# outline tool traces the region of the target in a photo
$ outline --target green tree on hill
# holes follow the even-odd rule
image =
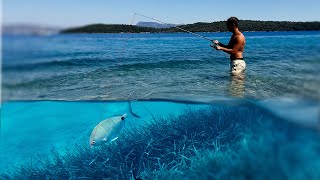
[[[242,31],[301,31],[320,30],[320,22],[301,22],[279,21],[259,21],[245,20],[241,20],[239,26]],[[147,27],[142,27],[133,25],[103,24],[94,24],[85,26],[67,29],[60,32],[63,33],[140,33],[144,32],[157,33],[167,33],[180,32],[182,31],[174,27],[169,28],[165,28],[159,29]],[[199,22],[192,24],[177,26],[179,27],[192,32],[223,32],[227,31],[225,21],[219,21],[217,22],[213,22],[209,23]]]

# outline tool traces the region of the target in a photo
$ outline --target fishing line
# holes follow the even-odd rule
[[[132,103],[132,101],[138,101],[138,98],[133,98],[132,95],[133,91],[134,93],[134,89],[129,95],[128,100],[129,106],[129,110],[132,115],[137,118],[140,118],[140,116],[139,116],[133,112]],[[128,45],[129,37],[130,36],[127,36],[124,44],[125,44],[122,49],[122,58],[120,59],[124,59],[125,55],[125,50]],[[136,13],[135,13],[132,18],[130,25],[130,27],[133,27],[133,25],[136,15]]]
[[[128,100],[130,113],[135,117],[140,118],[138,115],[133,112],[132,105],[132,101],[138,101],[139,97],[135,97],[131,94],[133,93],[136,91],[134,90],[133,89],[131,93],[129,93],[129,95]],[[122,52],[122,58],[120,59],[124,59],[126,51],[126,47],[128,47],[129,36],[127,36],[125,40],[124,47],[123,45]],[[140,15],[141,14],[134,13],[134,14],[131,21],[130,26],[132,28],[133,28],[133,25],[136,15]],[[133,31],[134,33],[134,29],[132,29],[132,33]],[[133,85],[136,87],[139,85]],[[127,32],[130,33],[130,32],[131,31]]]
[[[174,26],[174,28],[178,29],[185,32],[192,34],[201,38],[209,41],[212,42],[212,40],[199,34],[195,33],[179,27],[178,26]],[[172,24],[167,23],[157,19],[150,17],[137,13],[136,12],[134,16],[137,15],[153,20],[159,22],[163,24],[169,25],[171,26]]]
[[[145,18],[150,19],[157,22],[164,24],[169,25],[171,26],[172,24],[167,23],[163,21],[156,19],[152,17],[147,16],[139,13],[134,13],[134,14],[131,21],[130,26],[131,27],[133,27],[133,23],[137,15]],[[194,35],[198,37],[209,41],[212,42],[212,40],[206,37],[201,35],[187,30],[177,26],[175,26],[173,27],[184,32],[186,32]],[[131,92],[128,101],[129,99],[129,106],[131,113],[132,114],[136,117],[140,117],[139,116],[132,112],[132,106],[131,101],[138,101],[139,98],[133,98],[131,94],[135,91]],[[122,49],[122,59],[124,59],[126,48],[128,45],[129,38],[127,35],[125,42],[125,44]]]
[[[121,57],[117,60],[116,60],[117,66],[121,66],[122,65],[121,60],[125,58],[126,50],[127,45],[128,47],[129,36],[126,36],[125,39],[125,41],[122,47],[121,53],[119,57]],[[135,91],[133,90],[129,95],[130,96],[125,98],[125,100],[129,101],[128,102],[130,114],[132,114],[134,117],[139,118],[141,117],[139,116],[133,112],[132,104],[131,102],[132,100],[135,101],[139,100],[137,99],[133,99],[132,95],[131,94]],[[130,26],[132,27],[134,20],[136,16],[136,14],[135,13],[131,21]],[[127,95],[124,93],[116,92],[119,93],[122,97],[125,96]],[[122,79],[120,80],[122,84],[125,84],[124,80]],[[94,132],[94,136],[95,134],[97,132]],[[114,58],[116,59],[118,58]]]
[[[125,46],[123,46],[122,51],[122,60],[124,58],[124,54],[125,48],[126,46],[127,48],[128,44],[129,37],[128,36],[126,37]],[[134,20],[136,16],[136,12],[133,16],[132,20],[131,21],[130,26],[132,27]]]

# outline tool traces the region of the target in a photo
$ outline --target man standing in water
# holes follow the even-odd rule
[[[230,60],[231,60],[230,64],[230,68],[231,74],[236,75],[244,71],[246,67],[246,64],[243,57],[243,53],[245,44],[245,39],[244,35],[240,32],[238,26],[239,20],[235,17],[231,17],[227,20],[226,24],[227,24],[228,31],[233,33],[227,46],[221,43],[217,40],[216,40],[212,42],[216,45],[214,46],[210,46],[213,47],[217,50],[221,50],[229,54],[230,54]]]

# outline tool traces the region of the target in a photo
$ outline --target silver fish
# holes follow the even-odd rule
[[[123,128],[125,124],[125,119],[127,116],[127,114],[125,114],[121,116],[118,116],[106,119],[100,122],[93,130],[90,136],[89,142],[91,147],[92,147],[99,144],[112,141],[117,139],[119,134]]]

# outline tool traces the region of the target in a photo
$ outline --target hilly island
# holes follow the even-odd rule
[[[140,25],[141,23],[136,24],[138,25],[113,24],[93,24],[80,27],[70,28],[62,30],[61,33],[147,33],[168,33],[181,32],[179,29],[175,28],[171,23],[169,27],[164,28],[160,28],[164,26],[155,27],[154,23],[150,27]],[[243,31],[305,31],[320,30],[320,21],[306,22],[302,22],[280,21],[262,21],[244,20],[240,20],[239,28]],[[204,22],[199,22],[192,24],[180,25],[176,26],[192,32],[223,32],[227,31],[225,21],[219,21],[217,22],[206,23]]]

